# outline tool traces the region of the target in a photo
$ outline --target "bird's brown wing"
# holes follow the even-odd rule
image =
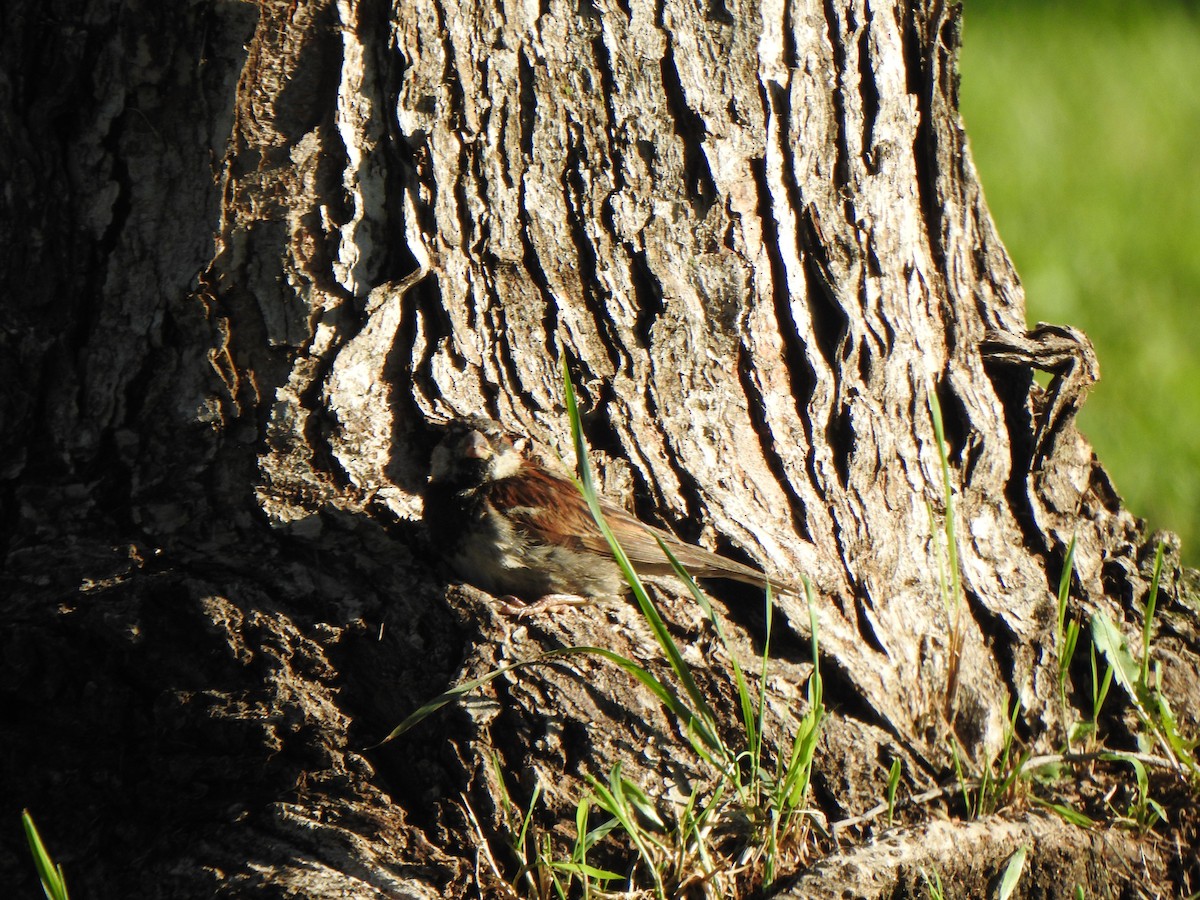
[[[540,469],[530,468],[515,476],[498,481],[490,486],[489,499],[498,508],[504,510],[514,525],[539,540],[585,550],[608,557],[611,552],[584,499],[574,484]],[[652,576],[669,575],[673,570],[654,537],[661,538],[688,572],[696,577],[729,578],[762,587],[768,578],[759,570],[684,542],[670,533],[643,523],[625,510],[609,502],[600,500],[604,517],[631,562],[640,574]],[[788,591],[793,588],[773,582]]]
[[[538,540],[608,556],[610,552],[607,542],[597,526],[584,498],[573,483],[538,468],[529,467],[517,475],[494,482],[488,488],[488,499],[498,510],[503,511],[515,526]],[[604,516],[618,537],[626,553],[636,565],[652,560],[666,562],[647,526],[623,510],[605,501],[601,501]]]

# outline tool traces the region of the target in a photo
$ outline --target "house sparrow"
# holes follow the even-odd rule
[[[453,421],[432,454],[424,517],[433,540],[443,549],[454,572],[465,581],[504,600],[507,606],[524,614],[562,604],[581,604],[598,597],[620,595],[628,587],[581,493],[570,478],[554,473],[535,457],[529,440],[506,432],[490,419],[475,417]],[[620,507],[601,500],[604,517],[639,575],[649,578],[674,574],[654,537],[660,537],[693,577],[730,579],[762,587],[768,579],[763,572],[688,544],[664,531],[645,524]],[[521,606],[520,601],[533,601],[535,606]]]

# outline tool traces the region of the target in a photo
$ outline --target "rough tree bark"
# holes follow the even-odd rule
[[[566,451],[560,359],[569,360],[604,484],[646,518],[786,579],[812,578],[829,707],[811,802],[833,823],[878,804],[893,759],[903,764],[902,799],[951,780],[954,740],[976,772],[1001,744],[1015,703],[1018,739],[1033,753],[1056,752],[1088,693],[1059,704],[1055,593],[1069,540],[1077,538],[1070,616],[1102,611],[1138,636],[1156,542],[1124,508],[1072,419],[1098,369],[1087,339],[1069,328],[1026,330],[1022,291],[985,207],[956,108],[959,9],[937,0],[478,3],[288,0],[180,4],[11,0],[5,5],[0,66],[4,225],[0,464],[3,541],[3,880],[35,890],[15,811],[29,806],[79,897],[456,897],[496,891],[466,807],[492,839],[501,829],[496,753],[521,801],[545,786],[544,824],[556,821],[613,763],[665,796],[700,778],[675,722],[634,682],[593,658],[505,678],[393,744],[365,750],[424,699],[501,663],[567,644],[602,645],[661,670],[655,649],[629,603],[568,610],[514,624],[474,590],[446,585],[420,527],[420,493],[438,419],[481,411]],[[1196,890],[1195,818],[1182,794],[1159,793],[1170,819],[1145,837],[1118,827],[1075,828],[1027,803],[972,822],[954,796],[903,808],[895,829],[875,818],[796,852],[793,896],[910,896],[933,870],[960,896],[979,895],[1016,846],[1032,845],[1024,887],[1039,896]],[[1200,669],[1195,612],[1181,601],[1177,547],[1168,547],[1154,653],[1183,731],[1196,736]],[[810,666],[806,604],[783,595],[767,696],[780,716],[800,716]],[[729,661],[691,602],[667,585],[657,595],[713,701],[735,721]],[[943,476],[926,397],[935,389],[946,420],[963,586],[961,616],[949,614],[939,586]],[[737,653],[751,661],[762,640],[761,597],[714,586]],[[1114,688],[1104,732],[1110,746],[1132,747],[1127,700]],[[1067,779],[1124,792],[1127,773],[1079,768]],[[1085,637],[1073,663],[1082,685],[1089,662]]]

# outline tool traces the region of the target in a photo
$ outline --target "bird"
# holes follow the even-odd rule
[[[504,609],[522,616],[559,605],[583,605],[603,597],[621,596],[629,587],[573,478],[553,470],[535,450],[529,437],[507,431],[488,417],[471,416],[451,420],[431,456],[423,516],[431,539],[458,578],[502,600]],[[675,574],[655,538],[661,539],[694,578],[728,579],[764,588],[769,577],[760,570],[687,543],[666,531],[644,523],[618,505],[600,498],[603,516],[640,577],[657,578]],[[772,587],[794,590],[771,579]]]

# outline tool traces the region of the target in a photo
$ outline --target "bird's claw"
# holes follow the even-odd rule
[[[532,604],[526,603],[514,595],[508,595],[498,598],[500,609],[507,615],[513,616],[519,621],[527,619],[539,613],[552,609],[564,606],[582,606],[590,604],[590,599],[579,595],[562,593],[544,595]]]

